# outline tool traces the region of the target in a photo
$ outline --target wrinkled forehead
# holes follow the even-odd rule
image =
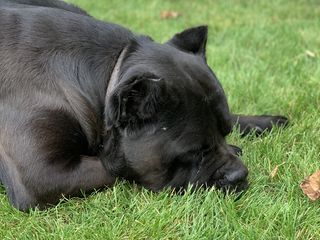
[[[176,97],[180,103],[173,113],[180,116],[180,118],[176,124],[181,125],[186,135],[203,138],[206,134],[217,135],[227,135],[231,130],[231,117],[226,97],[222,88],[218,82],[212,82],[211,79],[206,78],[205,73],[201,79],[201,75],[193,78],[192,80],[186,81],[188,83],[172,84],[172,95],[176,95]]]
[[[160,84],[165,84],[168,95],[171,99],[168,108],[170,109],[171,105],[175,105],[173,101],[179,101],[182,108],[176,110],[184,111],[185,115],[197,117],[201,117],[203,121],[211,122],[217,117],[222,126],[224,122],[228,123],[229,114],[229,110],[226,97],[221,85],[213,72],[201,56],[180,51],[173,47],[150,42],[138,49],[134,56],[132,54],[130,63],[134,62],[136,67],[140,71],[144,71],[151,72],[162,79]],[[207,114],[213,110],[213,116]]]
[[[193,54],[178,50],[178,49],[167,44],[160,44],[153,42],[145,42],[144,44],[139,46],[133,54],[130,54],[129,61],[127,61],[128,66],[125,68],[132,68],[133,64],[136,70],[150,72],[162,78],[169,84],[179,85],[182,88],[193,90],[201,95],[210,97],[213,94],[223,95],[223,91],[216,77],[206,63],[204,58],[202,56]]]
[[[185,88],[186,90],[190,91],[199,96],[206,99],[212,99],[215,95],[223,100],[224,93],[222,88],[216,77],[213,72],[201,56],[190,54],[183,52],[175,50],[171,51],[163,56],[164,59],[157,63],[157,64],[161,65],[161,73],[169,84],[178,84],[181,88]]]

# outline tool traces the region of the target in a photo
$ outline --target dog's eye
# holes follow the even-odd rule
[[[202,148],[201,153],[202,151],[202,155],[203,157],[207,155],[212,152],[215,148],[214,145],[204,145]]]
[[[188,152],[195,154],[200,154],[205,155],[212,151],[215,148],[211,145],[207,144],[202,144],[204,145],[201,145],[198,147]]]
[[[203,144],[205,145],[200,145],[191,149],[178,157],[179,161],[184,163],[189,162],[198,162],[203,159],[211,153],[213,152],[215,146],[211,145]]]

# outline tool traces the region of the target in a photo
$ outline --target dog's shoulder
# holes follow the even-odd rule
[[[14,6],[18,7],[18,6],[22,7],[31,6],[35,6],[53,8],[59,9],[76,13],[84,15],[88,15],[88,13],[82,9],[72,4],[67,3],[63,1],[57,0],[0,0],[0,6]]]

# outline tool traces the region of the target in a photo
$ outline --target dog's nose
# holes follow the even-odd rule
[[[243,181],[246,180],[246,179],[248,175],[248,170],[243,164],[242,166],[238,166],[237,169],[231,170],[230,172],[230,170],[226,173],[225,177],[228,181],[231,184],[235,184]]]

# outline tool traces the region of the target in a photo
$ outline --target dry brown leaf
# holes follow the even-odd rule
[[[160,14],[161,19],[174,19],[179,17],[180,15],[181,17],[181,13],[180,13],[176,11],[172,11],[166,10],[168,11],[162,11]]]
[[[286,163],[284,162],[283,162],[280,164],[275,166],[275,168],[271,171],[270,176],[272,178],[274,178],[277,174],[280,166],[282,166],[282,165]]]
[[[313,201],[314,201],[320,198],[320,170],[307,177],[300,185],[300,187],[304,193],[305,194]]]
[[[274,178],[276,175],[278,171],[279,167],[279,165],[275,165],[277,166],[271,171],[270,176],[272,178]]]
[[[316,54],[314,52],[307,50],[306,49],[305,53],[308,57],[315,58],[316,56]]]

